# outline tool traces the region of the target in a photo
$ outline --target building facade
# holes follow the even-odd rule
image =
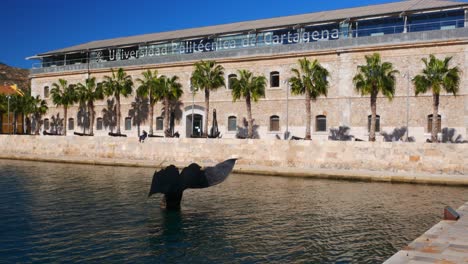
[[[432,94],[416,95],[411,79],[422,71],[424,66],[421,59],[433,54],[438,58],[453,57],[451,66],[458,66],[462,71],[460,89],[458,95],[441,94],[439,113],[441,137],[447,134],[466,139],[468,134],[468,75],[465,70],[468,65],[468,4],[464,2],[429,0],[410,0],[386,4],[253,21],[92,42],[37,55],[31,58],[41,60],[31,69],[32,93],[48,100],[49,112],[44,116],[42,130],[50,131],[56,129],[63,114],[62,108],[55,108],[50,97],[50,88],[59,78],[66,79],[70,83],[83,83],[86,78],[95,77],[100,82],[114,68],[123,68],[135,82],[134,91],[138,85],[135,80],[142,77],[142,72],[151,69],[167,76],[179,76],[184,92],[175,114],[175,129],[184,138],[204,130],[204,92],[192,92],[190,79],[195,63],[201,60],[214,60],[225,68],[226,86],[210,94],[210,121],[213,108],[217,110],[217,121],[223,138],[233,138],[245,134],[247,129],[244,120],[247,115],[244,100],[233,102],[228,79],[236,76],[238,70],[245,68],[268,79],[265,97],[252,104],[255,135],[259,138],[284,138],[285,134],[300,137],[305,135],[305,111],[304,96],[291,95],[287,80],[292,76],[291,69],[296,67],[299,58],[317,59],[330,73],[328,95],[312,102],[312,140],[326,140],[339,138],[342,133],[367,141],[371,111],[369,97],[360,96],[355,90],[352,79],[357,72],[357,66],[365,63],[365,55],[380,53],[383,61],[391,62],[398,71],[395,97],[391,102],[382,96],[377,99],[377,140],[400,140],[408,127],[408,135],[418,141],[424,141],[430,137],[432,114]],[[138,101],[135,94],[122,100],[121,115],[121,132],[136,137],[142,130],[148,131],[149,127],[147,102]],[[96,102],[94,135],[103,136],[115,130],[114,101],[110,98]],[[84,116],[76,104],[68,110],[70,136],[72,131],[83,132]],[[156,104],[154,126],[155,134],[163,135],[162,117],[163,107],[161,102]]]

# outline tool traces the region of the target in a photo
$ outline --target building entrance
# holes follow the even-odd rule
[[[203,116],[199,114],[194,114],[193,117],[193,125],[192,122],[192,116],[191,114],[186,116],[186,137],[201,137],[203,132]]]

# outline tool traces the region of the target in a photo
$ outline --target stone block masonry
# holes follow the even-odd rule
[[[193,139],[151,138],[140,144],[136,138],[40,136],[15,136],[1,135],[0,140],[0,158],[110,165],[159,167],[172,164],[185,166],[194,161],[202,165],[212,165],[223,160],[234,157],[239,158],[234,172],[252,174],[365,180],[444,184],[451,185],[468,185],[468,144],[449,144],[366,142],[310,141],[214,139]]]

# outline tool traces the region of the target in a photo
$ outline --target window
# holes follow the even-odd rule
[[[279,128],[279,117],[275,115],[270,117],[270,131],[277,131],[281,130]]]
[[[74,130],[74,120],[73,118],[69,118],[68,121],[68,130]]]
[[[31,129],[32,133],[34,133],[36,129],[37,124],[37,120],[35,119],[33,119],[31,123]]]
[[[131,117],[127,117],[126,119],[125,117],[125,130],[131,130]]]
[[[326,116],[324,115],[319,115],[317,116],[316,117],[316,132],[326,132],[327,130]]]
[[[380,116],[378,115],[376,115],[375,131],[376,132],[380,132]],[[370,114],[368,117],[368,132],[370,132],[371,116]]]
[[[49,86],[45,86],[44,89],[44,98],[49,98]]]
[[[275,71],[274,71],[270,73],[270,87],[272,88],[279,87],[280,85],[280,76],[279,72]]]
[[[49,130],[50,126],[49,119],[44,119],[43,124],[44,122],[44,130]]]
[[[158,131],[162,131],[163,129],[163,117],[157,117],[156,120],[156,130]]]
[[[237,118],[234,116],[229,116],[228,119],[228,131],[237,131]]]
[[[235,74],[230,74],[228,77],[228,89],[231,90],[232,90],[233,80],[236,79],[237,79],[237,75]]]
[[[427,118],[427,132],[430,133],[432,132],[433,118],[433,114],[429,114]],[[438,115],[437,122],[437,133],[440,133],[441,131],[441,115]]]
[[[103,118],[97,118],[96,127],[97,130],[102,130],[103,128]]]

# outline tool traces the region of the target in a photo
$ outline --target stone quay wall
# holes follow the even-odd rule
[[[17,136],[1,135],[0,140],[0,158],[110,165],[139,166],[158,167],[172,164],[185,166],[194,161],[204,166],[211,165],[229,158],[239,158],[235,172],[272,175],[336,178],[385,181],[414,182],[468,185],[468,144],[443,144],[388,142],[293,141],[275,140],[250,140],[228,139],[150,138],[140,144],[136,138],[130,138],[59,136]]]

